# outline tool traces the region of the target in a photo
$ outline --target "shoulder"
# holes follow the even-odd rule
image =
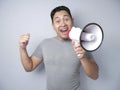
[[[39,43],[40,46],[47,45],[48,45],[55,42],[56,41],[56,37],[50,37],[52,38],[47,38],[43,40]]]
[[[47,38],[41,41],[41,43],[47,43],[53,41],[55,41],[56,37],[50,37],[52,38]]]

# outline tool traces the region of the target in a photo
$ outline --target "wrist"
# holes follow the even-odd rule
[[[85,54],[80,58],[80,62],[81,61],[87,58]]]
[[[19,46],[20,51],[26,51],[26,48],[20,47]]]

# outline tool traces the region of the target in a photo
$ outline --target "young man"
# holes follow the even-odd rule
[[[30,58],[28,54],[26,48],[28,44],[30,36],[31,35],[27,34],[21,36],[19,41],[21,58],[22,63],[26,71],[31,71],[35,69],[41,62],[44,62],[47,76],[47,90],[80,90],[80,83],[79,78],[80,74],[79,70],[81,65],[82,66],[85,72],[90,78],[94,79],[94,80],[98,78],[98,67],[95,61],[92,57],[90,53],[86,52],[80,45],[81,44],[75,45],[75,42],[67,38],[67,30],[70,30],[73,26],[73,19],[70,10],[65,6],[59,6],[55,8],[54,8],[51,13],[51,18],[53,27],[57,34],[57,35],[58,36],[43,40],[38,46]],[[82,56],[83,57],[79,57],[78,54],[81,54]]]

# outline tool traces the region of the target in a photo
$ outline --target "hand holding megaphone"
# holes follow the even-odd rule
[[[99,25],[95,23],[90,23],[88,24],[82,29],[76,27],[72,27],[71,30],[69,30],[67,34],[68,38],[69,38],[75,41],[75,43],[79,43],[84,50],[89,51],[93,51],[99,48],[102,43],[103,39],[103,31],[100,25]]]
[[[72,40],[72,44],[73,48],[76,53],[79,59],[80,57],[80,59],[83,58],[85,55],[86,51],[81,47],[79,43],[74,41],[75,40]]]

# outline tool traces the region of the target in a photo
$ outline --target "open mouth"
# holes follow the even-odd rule
[[[68,28],[66,27],[62,28],[61,27],[60,31],[63,35],[67,35]]]

